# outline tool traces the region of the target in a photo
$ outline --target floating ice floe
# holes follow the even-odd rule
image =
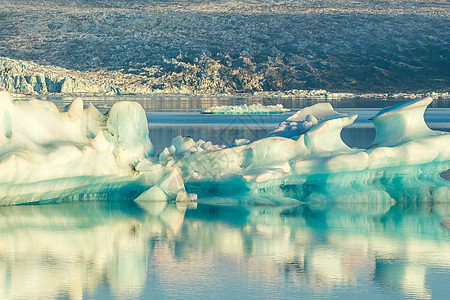
[[[287,119],[264,138],[252,142],[239,140],[233,145],[216,145],[202,140],[196,141],[189,137],[176,137],[171,144],[156,156],[150,140],[145,112],[139,104],[132,102],[117,102],[107,114],[102,114],[91,105],[84,109],[81,99],[75,100],[65,111],[60,112],[53,103],[39,100],[15,101],[6,93],[1,93],[0,101],[0,204],[5,205],[36,202],[40,203],[95,199],[135,199],[139,201],[202,201],[209,197],[237,196],[244,202],[273,203],[306,201],[321,202],[372,202],[376,199],[386,202],[415,197],[417,201],[432,198],[439,201],[450,201],[450,182],[440,177],[440,173],[450,168],[450,133],[430,130],[423,119],[424,110],[432,101],[431,97],[407,102],[383,109],[372,118],[377,132],[376,138],[368,149],[349,148],[342,140],[340,134],[342,128],[354,122],[356,115],[338,113],[327,103],[319,103],[301,110]]]
[[[269,105],[265,106],[259,103],[249,105],[245,104],[237,106],[230,106],[226,105],[210,107],[210,108],[202,110],[202,114],[280,114],[291,110],[282,107],[284,106],[280,104],[273,105]]]
[[[368,193],[377,194],[379,199],[386,200],[408,198],[412,190],[423,189],[421,199],[427,199],[430,193],[439,196],[439,200],[448,200],[450,196],[450,183],[439,177],[439,173],[447,170],[450,166],[450,133],[433,131],[427,127],[423,118],[424,111],[433,99],[429,97],[423,99],[410,101],[381,110],[372,120],[376,126],[377,135],[372,145],[367,149],[357,149],[348,147],[341,139],[340,134],[342,128],[353,123],[357,116],[338,113],[327,103],[320,103],[304,109],[290,117],[266,137],[248,144],[209,152],[196,152],[185,156],[178,164],[186,181],[187,190],[198,191],[204,196],[211,194],[232,193],[257,195],[263,195],[274,201],[282,199],[294,199],[302,201],[324,201],[332,199],[336,201],[364,201]]]

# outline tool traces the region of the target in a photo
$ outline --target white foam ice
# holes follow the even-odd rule
[[[8,93],[0,93],[0,203],[4,205],[33,202],[46,202],[120,197],[146,201],[168,200],[187,201],[212,195],[221,195],[257,193],[279,199],[316,200],[333,195],[332,199],[364,198],[361,191],[379,195],[383,199],[402,196],[395,187],[401,185],[405,190],[422,185],[425,192],[430,182],[437,187],[432,192],[445,200],[449,190],[448,182],[437,175],[450,167],[450,133],[429,130],[422,116],[426,107],[433,100],[429,97],[407,102],[382,110],[372,118],[378,134],[369,149],[350,148],[341,140],[340,133],[342,128],[354,122],[357,115],[338,113],[326,102],[302,109],[282,123],[264,138],[251,142],[237,140],[235,145],[221,146],[200,140],[196,142],[190,137],[175,137],[171,145],[155,156],[154,149],[150,140],[145,112],[139,104],[132,102],[117,102],[107,114],[102,114],[91,105],[84,109],[82,100],[77,99],[64,111],[60,112],[53,103],[39,100],[14,101]],[[353,194],[346,194],[349,189]]]
[[[269,105],[266,106],[259,103],[249,105],[245,104],[237,106],[231,106],[227,105],[215,106],[202,110],[202,114],[279,114],[290,111],[289,109],[283,108],[283,104]]]

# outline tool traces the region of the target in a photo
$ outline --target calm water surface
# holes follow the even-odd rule
[[[0,210],[0,279],[2,299],[95,298],[103,299],[164,298],[226,299],[235,298],[349,298],[446,298],[450,274],[450,227],[446,222],[450,216],[450,206],[446,204],[433,204],[421,206],[381,205],[376,209],[367,210],[364,206],[351,204],[316,207],[305,204],[291,207],[227,206],[200,204],[148,203],[136,204],[129,199],[119,202],[95,202],[32,206],[4,207]]]
[[[236,139],[244,138],[252,141],[261,138],[271,131],[280,123],[299,109],[318,103],[329,102],[338,112],[359,114],[354,124],[343,130],[342,137],[345,142],[352,147],[368,147],[375,136],[374,127],[368,119],[376,114],[381,108],[403,102],[409,99],[345,99],[334,100],[314,99],[278,98],[184,97],[147,97],[149,98],[126,96],[128,97],[87,97],[83,98],[86,106],[91,101],[100,111],[105,112],[110,109],[116,101],[137,101],[146,110],[149,123],[150,137],[157,151],[161,151],[170,144],[173,138],[179,135],[190,136],[196,140],[201,139],[218,144],[233,144]],[[233,105],[252,104],[259,103],[266,105],[282,104],[286,108],[291,109],[293,112],[277,115],[201,115],[201,110],[218,105]],[[439,99],[432,102],[427,110],[425,118],[430,127],[434,129],[450,131],[450,100]],[[75,98],[68,97],[49,99],[56,103],[59,107],[63,107],[71,103]]]
[[[281,299],[306,298],[366,298],[375,299],[422,298],[447,298],[450,288],[450,204],[425,201],[381,203],[369,207],[356,203],[328,204],[301,204],[289,206],[254,206],[232,205],[217,199],[192,204],[158,203],[135,204],[130,198],[122,201],[105,201],[8,207],[0,207],[0,299],[79,299],[83,298],[110,299],[236,298]],[[151,138],[158,151],[170,144],[172,138],[181,134],[222,144],[232,144],[236,138],[256,139],[265,135],[290,114],[261,116],[206,116],[199,113],[200,109],[219,104],[243,104],[244,99],[157,98],[153,99],[137,99],[147,111]],[[343,131],[342,137],[349,145],[363,147],[369,146],[375,132],[367,119],[375,114],[378,108],[393,104],[387,101],[349,100],[331,103],[342,112],[358,113],[360,116],[353,126]],[[447,101],[436,101],[425,117],[432,128],[449,130],[450,109]],[[264,104],[280,103],[295,110],[313,104],[314,101],[263,99]],[[89,99],[104,112],[122,98],[100,99]],[[54,99],[59,106],[67,105],[70,99]]]

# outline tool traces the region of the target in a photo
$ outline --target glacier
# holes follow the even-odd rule
[[[357,115],[337,113],[329,103],[319,103],[301,110],[288,118],[265,137],[255,141],[239,140],[233,145],[215,145],[210,142],[179,136],[173,139],[172,144],[157,155],[150,139],[146,114],[140,104],[130,101],[118,102],[104,115],[91,104],[85,107],[82,100],[78,99],[61,111],[51,102],[39,100],[21,101],[15,100],[5,91],[0,96],[0,204],[49,203],[82,200],[115,199],[129,199],[142,203],[148,201],[237,201],[241,203],[274,205],[284,203],[311,202],[315,203],[338,202],[386,203],[405,200],[411,201],[450,201],[450,182],[438,175],[450,168],[450,133],[428,129],[423,117],[426,108],[432,101],[431,97],[409,101],[383,109],[371,119],[376,129],[376,138],[368,149],[349,148],[340,137],[341,130],[355,121]]]

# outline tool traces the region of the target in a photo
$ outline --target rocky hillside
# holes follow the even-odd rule
[[[0,0],[0,67],[0,88],[22,93],[74,93],[79,92],[120,94],[133,93],[225,93],[323,89],[339,92],[416,92],[433,91],[448,92],[450,79],[450,4],[445,0],[362,1],[352,0],[278,0],[219,0],[171,1],[80,0],[76,1],[48,0],[37,1],[19,0]]]

